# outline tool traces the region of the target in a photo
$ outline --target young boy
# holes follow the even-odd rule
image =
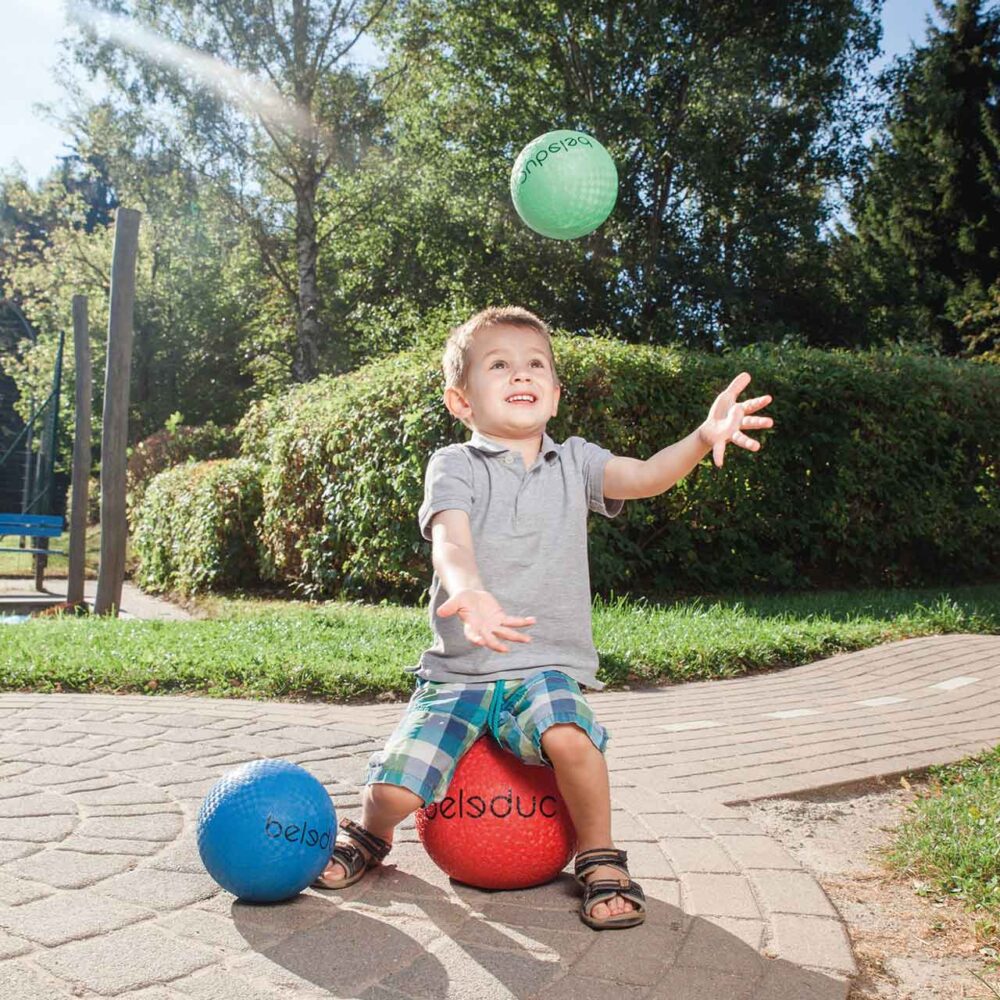
[[[423,536],[432,542],[431,623],[435,640],[414,669],[418,687],[384,750],[372,756],[363,793],[361,824],[343,819],[344,832],[316,886],[335,890],[352,884],[388,855],[395,826],[416,809],[443,798],[459,758],[488,727],[503,747],[530,764],[551,766],[579,839],[574,873],[584,887],[580,918],[594,928],[629,927],[645,920],[643,889],[629,878],[626,854],[613,848],[608,773],[603,753],[609,738],[581,694],[581,685],[600,690],[592,634],[586,522],[588,510],[613,518],[626,500],[657,496],[678,481],[711,451],[721,467],[727,442],[755,452],[761,446],[741,429],[772,427],[771,418],[749,416],[770,403],[770,395],[736,403],[751,378],[744,372],[716,399],[705,422],[691,435],[644,461],[618,456],[577,436],[557,445],[546,433],[547,421],[557,413],[560,391],[547,324],[525,309],[508,307],[485,309],[452,332],[444,352],[445,407],[474,432],[469,442],[440,449],[430,458],[418,521]]]

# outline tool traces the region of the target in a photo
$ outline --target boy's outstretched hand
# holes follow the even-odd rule
[[[515,617],[507,615],[493,596],[485,590],[461,590],[438,607],[437,615],[447,617],[457,614],[464,624],[464,633],[467,639],[475,645],[489,648],[499,652],[508,652],[510,648],[502,644],[501,639],[516,642],[530,642],[531,638],[513,630],[534,624],[536,619],[532,617]]]
[[[743,429],[757,429],[773,427],[773,420],[769,417],[749,416],[766,406],[773,400],[769,394],[738,403],[736,398],[744,391],[751,380],[750,373],[744,372],[737,376],[713,403],[706,420],[699,429],[702,440],[712,449],[714,463],[718,467],[722,467],[726,444],[730,442],[751,451],[758,451],[761,443],[743,433]]]

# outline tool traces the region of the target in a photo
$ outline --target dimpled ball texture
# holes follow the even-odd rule
[[[336,816],[333,804],[324,786],[304,768],[284,760],[257,760],[228,771],[208,792],[197,817],[197,845],[205,868],[220,886],[245,901],[261,903],[282,901],[298,894],[320,874],[329,859],[336,833]]]
[[[416,812],[417,833],[433,862],[454,880],[483,889],[518,889],[542,884],[556,878],[576,852],[576,835],[550,766],[526,765],[487,736],[479,739],[460,760],[444,798]]]
[[[592,232],[605,221],[615,205],[618,185],[617,171],[612,157],[597,140],[585,133],[571,130],[555,130],[536,138],[521,151],[512,168],[510,183],[512,200],[519,215],[530,228],[544,236],[561,240],[577,238]]]

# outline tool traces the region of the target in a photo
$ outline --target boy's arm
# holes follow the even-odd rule
[[[463,590],[483,590],[475,558],[469,518],[465,511],[449,509],[438,512],[431,520],[432,560],[434,570],[451,598]]]
[[[760,443],[743,433],[743,429],[762,429],[774,426],[772,418],[751,416],[771,403],[773,397],[766,395],[738,403],[737,399],[751,381],[749,373],[743,372],[734,379],[712,404],[708,417],[698,429],[680,441],[662,450],[646,461],[614,456],[606,463],[604,477],[604,494],[610,499],[639,499],[658,495],[668,489],[690,472],[711,451],[716,465],[722,467],[726,444],[730,443],[750,451],[759,451]]]
[[[507,615],[493,595],[484,589],[475,559],[469,516],[464,510],[448,509],[436,513],[431,520],[432,558],[433,566],[450,598],[438,607],[437,613],[441,618],[457,614],[463,623],[465,636],[472,644],[507,653],[509,649],[502,641],[531,642],[530,637],[514,630],[535,624],[535,617],[518,617]]]
[[[667,490],[691,471],[711,450],[711,445],[703,441],[700,428],[683,439],[663,449],[646,461],[615,455],[605,464],[604,479],[604,493],[607,498],[629,500],[655,496]]]

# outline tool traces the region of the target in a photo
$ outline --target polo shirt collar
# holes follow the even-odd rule
[[[473,434],[468,444],[472,447],[486,454],[497,455],[510,451],[507,447],[483,435],[477,430]],[[547,459],[558,455],[561,450],[561,445],[555,443],[547,433],[543,432],[542,439],[542,445],[540,453]]]

